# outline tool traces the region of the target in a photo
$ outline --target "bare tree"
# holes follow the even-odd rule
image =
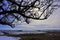
[[[7,25],[8,25],[12,27],[14,27],[14,24],[15,20],[20,21],[21,21],[25,22],[29,24],[30,20],[29,22],[30,19],[43,20],[47,19],[53,12],[58,6],[59,5],[56,5],[52,4],[56,1],[52,0],[0,0],[0,24]]]

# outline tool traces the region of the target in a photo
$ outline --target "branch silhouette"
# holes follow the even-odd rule
[[[2,0],[0,1],[1,4],[0,4],[0,24],[7,25],[11,26],[13,28],[15,24],[14,24],[15,20],[18,20],[18,21],[23,21],[23,22],[26,22],[28,25],[30,21],[27,19],[44,20],[47,19],[53,13],[54,9],[56,9],[55,6],[53,6],[54,1],[53,0],[34,0],[32,1],[32,0],[30,1],[29,0],[25,1],[25,0],[20,0],[20,1],[18,0],[16,1],[16,0],[5,0],[5,3],[4,0]],[[43,15],[43,18],[42,18]],[[58,5],[57,5],[58,6]],[[53,6],[53,7],[52,6]]]

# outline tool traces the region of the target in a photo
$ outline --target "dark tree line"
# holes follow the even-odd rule
[[[27,23],[28,25],[30,23],[30,19],[43,20],[47,19],[53,12],[57,7],[58,9],[58,5],[56,5],[52,4],[56,1],[53,0],[0,0],[0,24],[12,26],[10,27],[14,27],[15,26],[14,23],[16,20],[19,21],[21,21],[22,23],[22,21]]]

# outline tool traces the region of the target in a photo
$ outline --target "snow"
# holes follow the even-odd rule
[[[4,36],[0,36],[0,40],[17,40],[22,39],[17,37],[12,37]]]

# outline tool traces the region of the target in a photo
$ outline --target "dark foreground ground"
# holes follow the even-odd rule
[[[5,33],[5,35],[0,35],[1,36],[9,36],[18,37],[22,38],[19,40],[60,40],[60,32],[55,31],[53,32],[49,32],[36,34],[29,33],[27,34],[11,34]]]
[[[60,32],[49,32],[51,33],[39,34],[27,34],[21,35],[22,40],[60,40]]]

